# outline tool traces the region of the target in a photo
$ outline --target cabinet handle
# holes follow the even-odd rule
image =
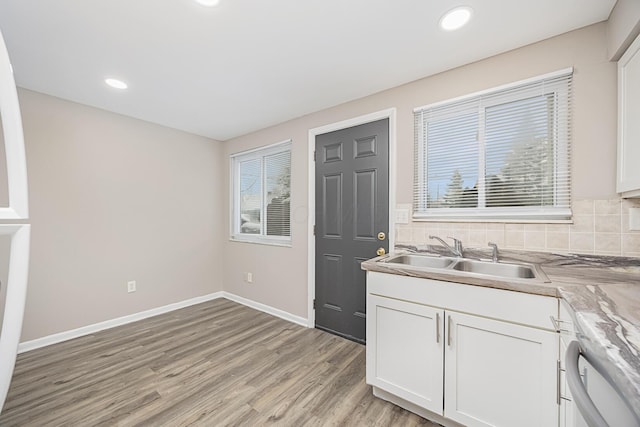
[[[450,315],[449,314],[447,318],[448,320],[447,342],[448,346],[451,346],[451,335],[452,323],[452,319]]]
[[[436,343],[439,343],[440,341],[440,318],[439,313],[436,313]]]
[[[557,359],[557,372],[556,370],[557,378],[557,386],[556,390],[557,394],[557,405],[561,405],[561,361]]]
[[[552,323],[555,331],[559,333],[568,334],[573,334],[573,323],[565,320],[557,319],[553,316],[550,316],[551,323]],[[563,328],[563,327],[566,323],[567,326]]]

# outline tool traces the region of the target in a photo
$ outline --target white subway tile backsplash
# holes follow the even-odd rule
[[[594,215],[594,200],[575,200],[572,205],[572,210],[574,215]]]
[[[396,239],[397,243],[402,243],[406,244],[412,242],[411,237],[411,227],[409,226],[402,225],[397,225],[396,230]]]
[[[595,241],[595,234],[592,232],[572,232],[570,235],[570,250],[573,252],[590,254],[594,253]]]
[[[546,249],[556,251],[568,251],[570,248],[570,233],[556,232],[551,233],[547,233],[547,245]]]
[[[595,215],[621,215],[621,199],[614,199],[612,200],[595,200]]]
[[[544,225],[542,225],[542,231],[528,231],[526,226],[525,228],[524,241],[524,247],[528,249],[537,250],[544,250],[546,247],[546,234],[544,230]]]
[[[622,254],[622,242],[620,233],[596,233],[595,244],[595,253],[615,253]]]
[[[505,245],[505,233],[504,228],[500,229],[493,230],[489,228],[487,230],[487,240],[485,244],[488,244],[488,242],[492,242],[496,244],[500,247],[504,247]],[[481,247],[485,245],[479,245]]]
[[[524,228],[525,232],[540,232],[544,233],[545,231],[545,224],[524,224]]]
[[[571,224],[547,224],[546,226],[546,230],[547,234],[564,233],[568,233],[570,232]]]
[[[621,215],[600,215],[596,214],[594,217],[595,226],[594,229],[596,233],[620,233],[621,229]]]
[[[467,245],[471,247],[482,247],[487,245],[488,239],[488,233],[486,228],[482,229],[474,229],[469,230],[469,239]]]
[[[589,232],[594,233],[594,214],[585,215],[587,214],[573,214],[573,224],[570,228],[571,232]]]
[[[640,231],[629,231],[628,208],[640,208],[640,200],[619,199],[603,200],[580,199],[572,202],[573,224],[526,224],[490,222],[486,223],[478,222],[467,223],[461,222],[416,222],[397,227],[396,235],[398,243],[427,244],[429,235],[436,235],[443,238],[450,236],[460,239],[465,247],[484,248],[490,240],[507,249],[517,249],[574,253],[640,257]]]
[[[623,255],[628,256],[632,256],[631,253],[640,253],[640,235],[638,232],[633,234],[623,234],[622,243],[622,249]]]
[[[411,241],[414,242],[421,242],[427,240],[426,229],[423,224],[419,224],[419,226],[416,226],[412,227],[411,237]]]
[[[507,230],[505,233],[505,248],[512,249],[525,249],[524,231],[511,230]]]

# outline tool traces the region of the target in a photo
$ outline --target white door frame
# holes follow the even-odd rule
[[[395,243],[395,231],[394,227],[396,168],[396,107],[383,110],[311,129],[308,134],[308,172],[308,207],[309,211],[308,226],[308,327],[315,328],[315,311],[313,307],[313,302],[315,298],[315,238],[314,234],[315,216],[315,163],[314,159],[315,141],[317,135],[348,128],[388,118],[389,122],[389,227],[388,235],[390,252],[393,248]]]

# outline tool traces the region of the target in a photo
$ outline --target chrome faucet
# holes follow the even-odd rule
[[[454,247],[452,247],[448,244],[442,239],[437,236],[430,235],[429,238],[438,240],[440,243],[454,255],[457,257],[462,257],[463,255],[463,251],[462,242],[459,240],[453,237],[447,237],[451,239],[452,239],[454,243]]]
[[[488,246],[492,247],[492,261],[495,263],[497,263],[499,259],[499,253],[498,246],[496,243],[490,242],[489,241]]]

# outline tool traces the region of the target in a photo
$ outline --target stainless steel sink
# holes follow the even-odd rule
[[[455,262],[455,258],[438,257],[414,254],[403,254],[401,255],[397,255],[384,260],[385,263],[407,265],[416,267],[433,268],[446,268],[450,266]]]
[[[496,262],[466,258],[437,256],[422,254],[407,254],[405,253],[391,256],[380,261],[390,266],[413,268],[426,268],[447,271],[451,273],[457,272],[475,274],[503,279],[516,279],[533,280],[549,282],[549,280],[542,270],[536,265],[523,263],[512,263]]]
[[[538,277],[534,266],[530,265],[488,262],[464,259],[459,261],[453,266],[453,270],[503,277],[509,278],[526,279],[533,279]]]

